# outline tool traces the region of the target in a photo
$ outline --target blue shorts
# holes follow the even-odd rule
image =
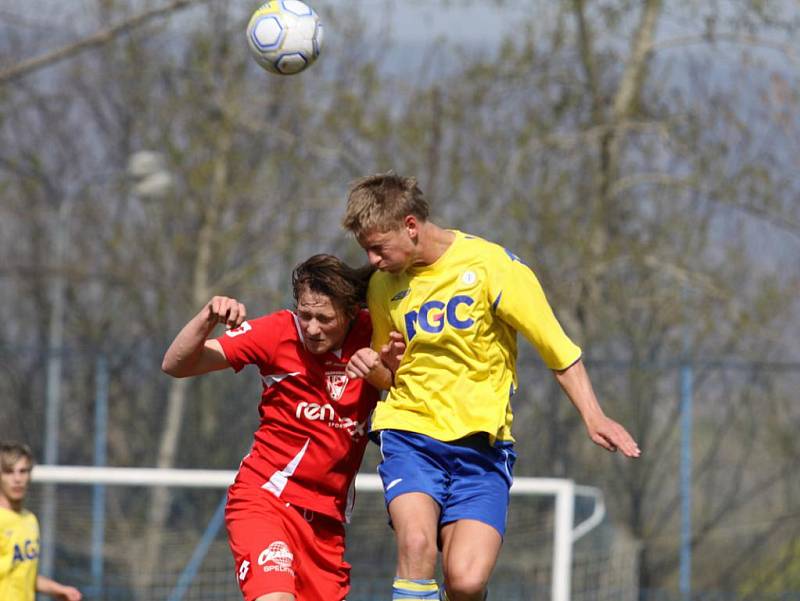
[[[420,434],[396,430],[383,430],[376,433],[382,456],[378,471],[383,483],[386,506],[399,495],[414,492],[427,494],[437,502],[441,510],[439,527],[463,519],[473,519],[493,526],[503,537],[505,530],[513,467],[516,457],[512,443],[498,441],[492,447],[486,434],[477,434],[454,441],[445,442]]]

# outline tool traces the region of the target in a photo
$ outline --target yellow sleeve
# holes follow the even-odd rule
[[[19,527],[15,524],[18,519],[15,513],[8,509],[0,508],[0,583],[8,576],[11,571],[13,564],[14,540],[14,530]],[[1,592],[3,587],[0,587]]]
[[[581,349],[570,340],[563,330],[547,300],[541,285],[532,270],[522,263],[516,256],[506,251],[508,256],[498,259],[498,269],[492,271],[496,275],[492,288],[492,300],[496,315],[502,320],[519,332],[536,348],[544,362],[550,369],[557,370],[565,369],[581,357]]]
[[[13,557],[13,545],[10,539],[5,535],[4,531],[0,530],[0,581],[7,577],[11,570]]]
[[[388,341],[390,333],[393,329],[389,312],[385,286],[381,285],[379,273],[374,273],[370,280],[367,293],[367,302],[372,324],[372,338],[371,347],[379,353],[382,346]]]

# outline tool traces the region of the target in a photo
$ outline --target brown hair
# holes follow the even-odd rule
[[[22,458],[27,458],[32,465],[34,462],[33,453],[28,445],[14,442],[6,442],[4,441],[0,443],[0,471],[5,472],[10,472],[15,464]]]
[[[352,268],[335,256],[324,254],[317,254],[296,266],[292,273],[293,294],[295,301],[299,301],[299,296],[306,288],[313,292],[323,294],[329,297],[333,303],[350,315],[354,314],[357,310],[365,305],[367,285],[374,268],[368,266],[360,268]]]
[[[404,219],[408,215],[413,215],[422,221],[428,220],[429,206],[415,178],[411,177],[403,177],[391,172],[364,177],[352,183],[348,195],[346,211],[343,220],[343,226],[357,237],[369,231],[387,232],[401,227]]]

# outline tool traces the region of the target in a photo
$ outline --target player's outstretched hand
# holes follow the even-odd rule
[[[71,586],[64,586],[63,589],[57,596],[65,601],[82,601],[82,593],[78,589]]]
[[[637,458],[641,455],[641,451],[637,443],[622,425],[607,416],[603,415],[596,419],[587,423],[586,426],[591,440],[600,446],[612,452],[619,450],[626,456],[632,458]]]
[[[350,378],[354,379],[361,378],[367,378],[377,369],[381,366],[381,362],[380,355],[375,351],[369,347],[365,347],[357,350],[352,356],[345,369],[346,375]]]
[[[380,359],[385,366],[390,369],[393,374],[397,372],[404,353],[406,348],[405,341],[403,334],[397,331],[392,331],[388,343],[382,346],[380,354]]]
[[[208,313],[207,317],[209,324],[224,324],[227,328],[232,329],[241,325],[246,320],[246,308],[244,304],[232,298],[223,296],[213,296],[206,306]]]

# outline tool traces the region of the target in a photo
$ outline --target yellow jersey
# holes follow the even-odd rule
[[[0,598],[4,601],[34,601],[39,555],[39,527],[37,517],[29,511],[23,509],[20,513],[4,508],[0,508]]]
[[[368,303],[373,325],[372,347],[377,350],[386,342],[392,329],[404,333],[406,350],[387,398],[375,408],[371,430],[394,429],[416,432],[444,441],[452,441],[479,432],[489,433],[491,440],[512,441],[511,426],[513,417],[510,400],[517,388],[516,362],[517,354],[516,332],[520,332],[537,349],[545,364],[553,370],[565,369],[580,358],[581,350],[566,335],[557,320],[534,273],[513,254],[500,246],[477,237],[454,231],[455,239],[445,252],[431,265],[414,267],[401,274],[375,272],[369,282]]]

